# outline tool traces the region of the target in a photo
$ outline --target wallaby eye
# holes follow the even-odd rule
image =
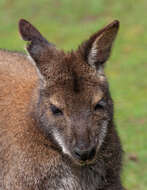
[[[100,100],[95,106],[94,109],[95,111],[99,110],[103,110],[105,106],[105,104],[104,100]]]
[[[54,105],[52,103],[50,106],[51,110],[54,115],[63,115],[63,114],[62,110],[61,110]]]

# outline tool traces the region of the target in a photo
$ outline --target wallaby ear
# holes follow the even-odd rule
[[[111,50],[113,42],[117,34],[119,27],[119,21],[115,20],[110,24],[105,27],[90,37],[88,41],[84,42],[80,47],[80,51],[84,57],[88,64],[96,68],[97,69],[103,65],[103,63],[105,63],[109,57]]]
[[[19,32],[23,40],[30,42],[28,43],[26,48],[31,57],[37,62],[39,62],[39,57],[43,55],[44,52],[50,48],[51,49],[55,46],[47,41],[34,26],[27,21],[23,19],[20,19],[19,24]]]

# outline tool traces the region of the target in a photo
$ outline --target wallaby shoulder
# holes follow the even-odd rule
[[[12,52],[1,50],[0,51],[0,106],[0,113],[6,114],[8,116],[10,113],[10,117],[16,116],[16,112],[23,113],[28,111],[27,109],[27,105],[30,105],[30,100],[32,96],[33,90],[37,87],[38,83],[38,78],[36,69],[27,56],[21,53],[16,52]],[[17,113],[18,117],[20,117],[20,114],[18,114]],[[6,118],[1,116],[1,117],[6,119]]]
[[[2,79],[3,74],[7,74],[5,75],[10,76],[17,79],[20,77],[20,81],[23,78],[27,80],[36,80],[37,76],[36,73],[36,69],[33,64],[33,63],[26,54],[20,52],[16,52],[4,50],[1,49],[0,52],[0,70],[1,76],[0,76]]]

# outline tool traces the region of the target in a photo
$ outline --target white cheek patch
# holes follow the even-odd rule
[[[56,130],[54,130],[53,133],[54,138],[58,144],[62,149],[63,153],[66,154],[71,155],[66,146],[63,138],[60,133]]]
[[[99,144],[98,148],[100,148],[102,144],[107,133],[108,123],[108,121],[104,121],[102,125],[102,126],[99,137]]]

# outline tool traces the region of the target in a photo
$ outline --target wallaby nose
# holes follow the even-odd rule
[[[96,153],[96,148],[94,147],[91,148],[86,150],[82,150],[77,147],[75,147],[74,152],[76,158],[83,161],[90,160],[92,160],[94,157]]]

